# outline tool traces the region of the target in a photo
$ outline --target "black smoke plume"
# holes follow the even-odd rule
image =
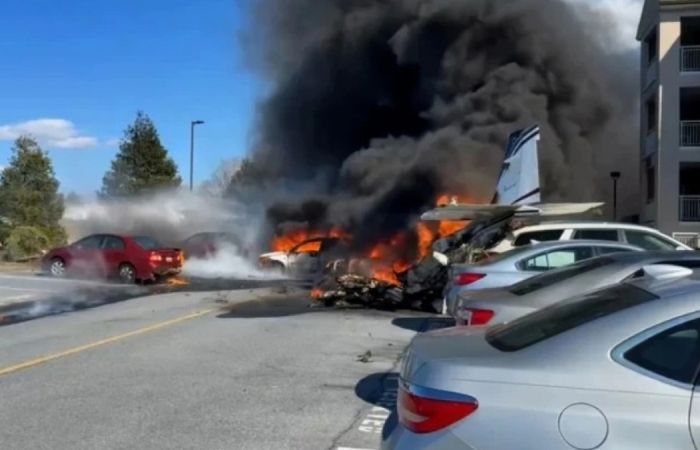
[[[275,192],[279,202],[269,209],[268,220],[276,226],[292,223],[315,227],[333,224],[349,229],[360,239],[376,239],[406,227],[442,193],[458,193],[482,202],[491,200],[508,135],[516,129],[536,124],[541,126],[545,198],[549,201],[609,201],[609,171],[623,170],[627,184],[622,196],[631,195],[630,186],[636,187],[636,98],[638,77],[633,55],[613,53],[609,20],[559,0],[259,0],[255,2],[256,23],[248,38],[254,61],[272,83],[272,95],[260,106],[254,150],[245,168],[232,187],[235,192],[243,186]]]

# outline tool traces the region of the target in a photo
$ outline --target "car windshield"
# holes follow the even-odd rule
[[[520,350],[584,324],[620,311],[658,298],[658,297],[638,287],[628,284],[621,284],[589,294],[569,299],[525,316],[507,324],[495,327],[487,332],[486,338],[490,345],[502,351],[511,352]]]
[[[158,249],[164,247],[156,239],[146,236],[138,236],[133,238],[133,239],[138,245],[144,249],[149,250]]]
[[[575,276],[588,272],[597,268],[611,264],[614,260],[608,257],[599,257],[588,259],[557,270],[550,271],[515,284],[509,288],[510,292],[518,296],[525,295],[550,286]]]

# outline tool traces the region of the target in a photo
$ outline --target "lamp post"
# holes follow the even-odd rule
[[[621,172],[617,171],[614,171],[610,173],[610,177],[612,178],[613,182],[613,220],[617,220],[617,185],[618,181],[621,176]]]
[[[190,158],[190,191],[194,190],[193,189],[193,174],[194,152],[194,129],[196,125],[204,124],[204,121],[200,120],[196,120],[191,122],[191,135]]]

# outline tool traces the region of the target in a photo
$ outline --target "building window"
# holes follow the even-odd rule
[[[646,122],[647,133],[650,134],[656,130],[657,124],[657,114],[656,99],[654,98],[646,101],[646,114],[647,124]]]
[[[653,202],[655,198],[656,182],[656,176],[655,169],[653,166],[651,157],[645,158],[645,163],[646,195],[646,199],[647,203]]]
[[[647,50],[647,63],[650,64],[654,61],[657,55],[658,40],[658,36],[656,27],[649,35],[645,41]]]

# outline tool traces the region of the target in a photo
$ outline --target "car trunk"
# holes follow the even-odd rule
[[[154,272],[159,275],[165,275],[179,272],[182,267],[184,255],[182,251],[178,249],[168,248],[164,248],[151,250],[150,251],[149,261]]]
[[[455,327],[448,329],[420,334],[414,338],[406,354],[401,375],[405,381],[428,387],[435,387],[435,384],[450,379],[487,379],[495,381],[503,377],[509,377],[509,372],[512,367],[512,359],[519,359],[517,354],[502,352],[490,345],[485,339],[486,327]]]

